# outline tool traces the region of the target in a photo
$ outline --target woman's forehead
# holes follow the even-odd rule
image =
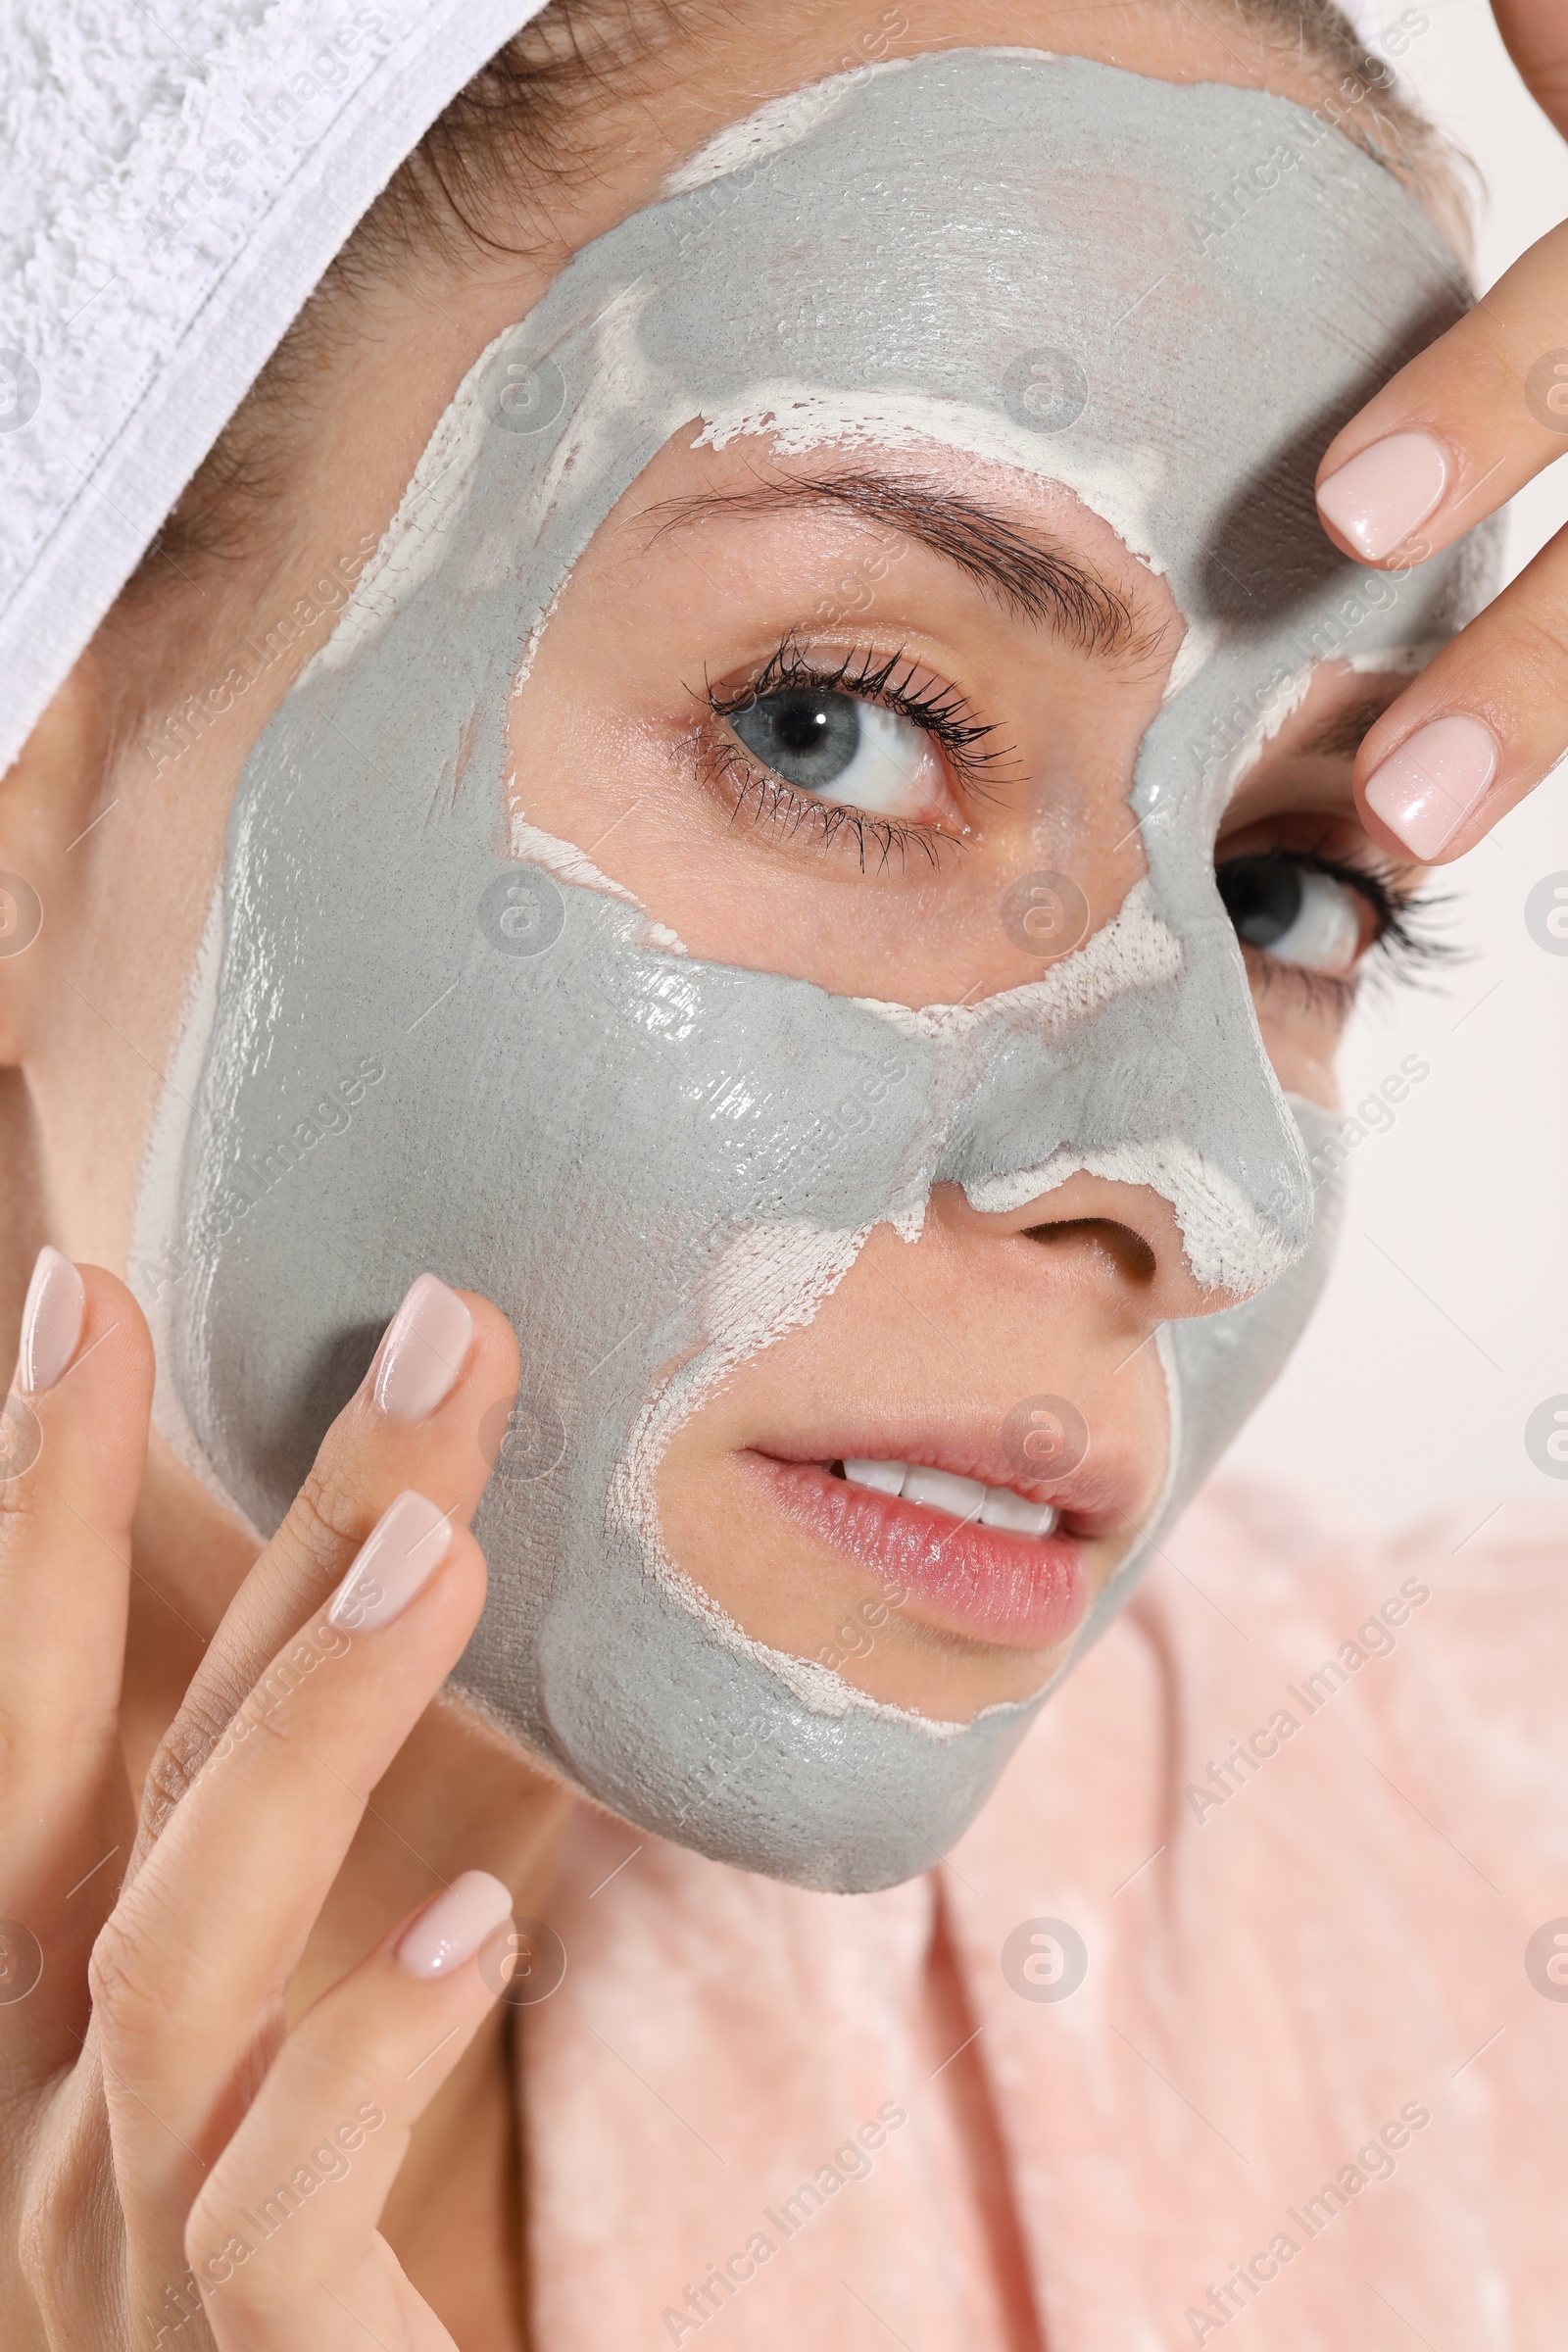
[[[764,137],[728,132],[666,197],[584,249],[530,317],[493,345],[459,400],[470,410],[464,479],[493,483],[492,511],[530,505],[564,572],[666,438],[695,415],[700,447],[767,447],[772,459],[908,465],[929,450],[1070,491],[1143,565],[1164,575],[1190,623],[1255,641],[1295,624],[1309,631],[1354,574],[1323,537],[1310,497],[1316,455],[1374,379],[1465,307],[1457,267],[1424,215],[1386,173],[1306,110],[1253,89],[1173,85],[1081,59],[971,50],[852,74],[763,111]],[[1358,645],[1431,637],[1444,586],[1430,568],[1421,582],[1348,623]]]

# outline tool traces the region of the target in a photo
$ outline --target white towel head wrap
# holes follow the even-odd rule
[[[12,761],[181,492],[360,217],[452,97],[543,6],[543,0],[161,0],[156,12],[104,0],[15,0],[6,15],[0,162],[0,773]]]

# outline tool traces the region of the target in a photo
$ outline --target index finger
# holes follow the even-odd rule
[[[416,1486],[459,1525],[469,1518],[489,1478],[496,1450],[482,1440],[500,1424],[515,1391],[519,1369],[515,1336],[504,1314],[478,1294],[454,1291],[428,1273],[416,1280],[392,1319],[361,1385],[324,1437],[308,1479],[226,1612],[147,1776],[135,1860],[138,1865],[273,1654],[333,1590],[385,1507],[403,1489]]]
[[[1568,449],[1568,223],[1560,224],[1526,252],[1467,316],[1396,374],[1331,442],[1318,468],[1316,495],[1323,525],[1340,546],[1363,564],[1390,564],[1435,553],[1495,510]]]

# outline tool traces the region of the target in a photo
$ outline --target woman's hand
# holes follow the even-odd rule
[[[1318,470],[1318,507],[1332,538],[1362,563],[1390,568],[1425,560],[1493,512],[1568,449],[1568,222],[1531,247],[1465,318],[1396,374],[1332,442]],[[1468,850],[1543,778],[1568,746],[1568,536],[1553,539],[1501,595],[1433,660],[1373,726],[1361,747],[1354,775],[1357,795],[1373,836],[1402,858],[1444,863]],[[1561,0],[1493,0],[1501,36],[1530,90],[1559,130],[1568,135],[1568,13]]]
[[[311,1478],[225,1615],[149,1779],[139,1840],[119,1728],[133,1516],[145,1453],[154,1364],[144,1319],[121,1282],[46,1251],[32,1285],[18,1376],[0,1435],[0,2331],[9,2350],[223,2352],[435,2352],[453,2339],[408,2280],[376,2226],[414,2124],[475,2034],[500,1988],[512,1897],[497,1879],[472,1871],[399,1924],[288,2029],[283,1995],[372,1790],[465,1646],[485,1596],[484,1561],[465,1525],[487,1479],[478,1423],[516,1384],[514,1335],[494,1307],[422,1277],[392,1323],[371,1373],[325,1438]]]

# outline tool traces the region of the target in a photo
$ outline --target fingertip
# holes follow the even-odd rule
[[[48,1243],[37,1253],[23,1310],[16,1382],[22,1394],[31,1398],[52,1389],[67,1369],[80,1345],[86,1313],[86,1293],[82,1275],[72,1260]]]
[[[1497,774],[1500,755],[1497,740],[1490,727],[1472,713],[1447,711],[1426,720],[1376,762],[1359,786],[1360,803],[1382,831],[1398,842],[1403,858],[1428,866],[1453,855],[1461,835],[1472,838],[1470,824]]]
[[[428,1269],[415,1279],[383,1332],[359,1394],[377,1415],[411,1427],[427,1421],[464,1389],[477,1383],[481,1394],[488,1395],[509,1379],[514,1389],[519,1361],[515,1336],[506,1317],[482,1295],[451,1287]]]
[[[1336,542],[1358,562],[1379,566],[1396,559],[1410,545],[1414,532],[1433,515],[1449,489],[1454,469],[1446,447],[1435,435],[1418,429],[1389,433],[1319,475],[1314,494],[1320,518]]]
[[[35,1263],[24,1309],[12,1397],[5,1410],[5,1431],[0,1433],[0,1477],[15,1479],[48,1453],[40,1475],[52,1493],[63,1478],[83,1508],[118,1518],[128,1508],[141,1482],[154,1382],[153,1347],[144,1315],[124,1284],[107,1270],[46,1246]]]
[[[495,1302],[483,1294],[460,1289],[457,1294],[466,1303],[473,1319],[475,1336],[483,1345],[487,1357],[498,1375],[514,1388],[520,1375],[520,1349],[516,1332],[511,1320]]]
[[[450,1976],[475,1956],[512,1918],[513,1898],[507,1885],[483,1869],[466,1871],[416,1916],[403,1932],[394,1948],[394,1961],[403,1972],[424,1983]]]
[[[482,1547],[468,1527],[460,1523],[453,1525],[450,1544],[441,1565],[448,1578],[455,1576],[459,1584],[469,1592],[468,1603],[475,1622],[484,1605],[488,1590],[488,1566]]]
[[[150,1396],[155,1367],[153,1343],[144,1311],[127,1285],[108,1269],[87,1261],[75,1261],[84,1291],[84,1316],[79,1343],[61,1380],[70,1386],[93,1363],[93,1377],[123,1391],[127,1387]]]
[[[151,1380],[153,1365],[152,1340],[142,1309],[126,1286],[110,1271],[89,1261],[74,1261],[52,1245],[44,1245],[35,1261],[23,1310],[14,1387],[32,1403],[73,1381],[92,1358],[96,1378],[131,1376],[139,1385]]]

